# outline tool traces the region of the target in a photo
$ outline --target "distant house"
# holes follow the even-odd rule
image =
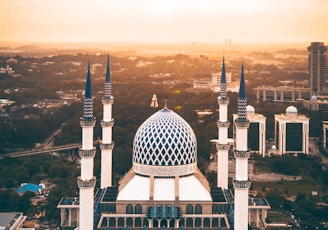
[[[20,194],[29,191],[36,193],[41,193],[41,191],[43,188],[44,187],[40,184],[41,185],[37,185],[30,183],[22,183],[20,187],[15,191]]]

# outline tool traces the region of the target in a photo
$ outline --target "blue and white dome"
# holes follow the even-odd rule
[[[188,123],[176,113],[166,108],[164,108],[151,116],[140,126],[136,133],[133,143],[133,168],[135,172],[144,175],[164,176],[187,175],[196,171],[197,167],[197,143],[195,135],[192,129]]]

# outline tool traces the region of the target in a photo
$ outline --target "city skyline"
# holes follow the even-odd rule
[[[92,2],[88,0],[54,1],[28,0],[0,1],[0,18],[2,30],[0,42],[147,42],[213,42],[222,43],[226,39],[230,39],[234,42],[299,42],[318,41],[327,42],[328,28],[327,24],[328,18],[327,10],[328,0],[308,0],[298,1],[268,0],[264,1],[256,0],[241,1],[243,0],[221,1],[207,0],[203,1],[197,0],[164,1],[160,0],[137,0],[110,1],[100,0]]]

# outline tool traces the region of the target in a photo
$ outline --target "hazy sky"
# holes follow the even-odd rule
[[[188,42],[192,41],[221,42],[228,38],[238,42],[295,42],[328,41],[328,0],[0,0],[0,42],[127,42]]]

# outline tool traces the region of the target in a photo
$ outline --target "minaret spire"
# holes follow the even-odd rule
[[[226,77],[225,62],[225,60],[223,56],[222,67],[221,81],[220,90],[220,96],[222,99],[226,99],[227,95]]]
[[[243,230],[248,230],[248,208],[249,190],[251,182],[248,177],[248,160],[250,153],[248,150],[248,134],[249,122],[246,116],[246,107],[247,103],[245,83],[244,70],[244,66],[242,63],[242,67],[240,81],[240,85],[238,97],[238,117],[235,121],[236,131],[236,148],[234,153],[236,160],[236,168],[235,179],[233,180],[233,184],[235,192],[235,198],[234,223],[234,229]]]
[[[80,124],[82,128],[82,145],[79,151],[79,155],[81,158],[81,176],[78,177],[77,181],[79,189],[79,199],[80,203],[79,220],[79,230],[86,230],[93,229],[93,214],[94,192],[94,188],[96,181],[95,177],[93,175],[93,166],[94,164],[93,159],[95,155],[96,151],[95,147],[93,145],[93,129],[95,125],[96,120],[93,116],[93,103],[91,85],[90,62],[89,60],[88,66],[87,77],[85,89],[84,103],[83,116],[80,120]]]
[[[244,64],[242,64],[241,74],[240,81],[240,85],[238,97],[238,119],[239,121],[246,120],[246,108],[247,104],[246,91],[245,83],[244,70]]]
[[[112,128],[114,124],[114,119],[112,119],[112,105],[114,101],[114,97],[111,94],[111,90],[112,86],[110,74],[110,57],[108,54],[107,60],[107,64],[105,77],[104,96],[102,99],[103,107],[103,118],[101,122],[102,130],[102,142],[100,146],[101,150],[101,183],[100,188],[104,188],[112,186],[112,152],[114,145],[112,138]]]
[[[104,96],[106,97],[110,97],[111,95],[111,85],[110,70],[110,58],[108,54],[107,63],[106,72],[105,83]]]
[[[218,96],[219,113],[219,117],[217,122],[218,132],[218,139],[211,141],[216,143],[217,153],[217,187],[221,187],[223,189],[228,189],[228,153],[230,146],[228,140],[228,129],[231,123],[227,120],[228,116],[228,112],[229,98],[227,98],[226,85],[225,61],[225,60],[223,56],[222,69],[220,89],[220,96]]]
[[[88,65],[87,76],[85,90],[84,103],[83,118],[86,120],[92,120],[93,118],[93,107],[92,92],[91,79],[90,66],[90,62],[89,60]]]

